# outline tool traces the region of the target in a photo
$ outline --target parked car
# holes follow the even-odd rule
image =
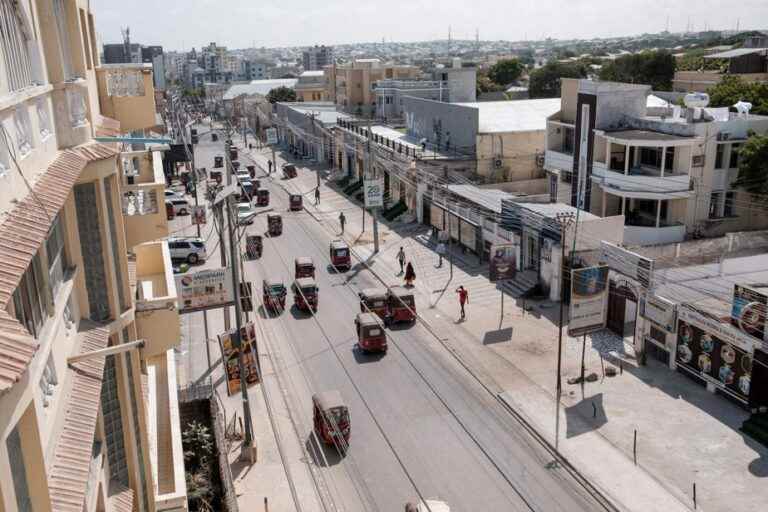
[[[170,189],[165,189],[165,198],[168,199],[183,199],[183,194],[174,190]]]
[[[241,202],[236,205],[238,224],[242,225],[251,224],[254,222],[254,217],[256,212],[253,208],[249,202]]]
[[[191,207],[189,203],[186,199],[182,198],[171,198],[170,201],[173,206],[173,208],[175,215],[188,215],[191,211]]]
[[[177,261],[181,260],[193,264],[205,261],[207,256],[204,239],[199,238],[169,238],[168,242],[170,251],[171,259]]]
[[[249,172],[248,171],[238,170],[236,174],[237,179],[240,180],[245,180],[243,179],[251,180],[251,176]]]

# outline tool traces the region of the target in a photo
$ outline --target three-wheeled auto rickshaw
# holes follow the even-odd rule
[[[256,206],[268,206],[270,197],[269,190],[265,189],[257,188],[256,193]]]
[[[450,512],[450,507],[446,502],[435,499],[427,499],[423,500],[420,500],[416,503],[410,502],[405,505],[405,512]]]
[[[238,152],[237,148],[231,146],[229,151],[230,153],[230,160],[234,161],[237,160],[238,160]]]
[[[356,330],[358,338],[358,347],[365,352],[387,352],[387,343],[385,331],[380,319],[375,314],[362,312],[357,314],[355,321]]]
[[[246,168],[250,175],[252,179],[255,178],[255,165],[247,165]]]
[[[401,322],[416,322],[416,307],[413,292],[410,290],[400,286],[391,286],[387,293],[387,300],[389,309],[388,322],[392,323]]]
[[[263,250],[263,241],[261,235],[248,235],[246,238],[246,254],[248,259],[251,260],[261,258]]]
[[[215,156],[214,159],[214,168],[222,168],[223,166],[223,157],[221,156]]]
[[[314,263],[311,257],[296,257],[295,260],[295,278],[310,277],[315,278],[315,268]]]
[[[280,215],[276,214],[268,214],[267,217],[268,230],[268,234],[272,237],[281,235],[282,231],[282,219]]]
[[[211,170],[210,175],[211,179],[215,181],[218,185],[222,183],[222,172],[220,171],[215,171]]]
[[[294,304],[299,310],[307,312],[312,311],[317,311],[318,307],[318,293],[319,289],[314,279],[310,277],[302,277],[296,279],[292,286],[292,291],[294,295]]]
[[[338,239],[330,242],[329,250],[331,263],[336,269],[343,269],[348,270],[351,266],[351,258],[348,244],[343,240]]]
[[[285,306],[287,291],[283,282],[275,279],[263,279],[263,302],[264,306],[268,311],[279,314],[284,310]]]
[[[315,394],[312,398],[313,406],[313,420],[314,432],[318,439],[327,445],[334,445],[340,453],[344,453],[347,449],[350,437],[350,419],[349,410],[339,391],[330,390]]]
[[[301,211],[303,207],[303,196],[299,194],[289,194],[289,211]]]
[[[297,174],[297,171],[295,165],[291,163],[285,163],[282,167],[283,175],[286,179],[295,178]]]
[[[388,316],[388,301],[387,290],[384,288],[371,288],[367,289],[363,289],[359,294],[360,300],[360,306],[361,312],[369,312],[378,315],[381,320],[385,321]]]

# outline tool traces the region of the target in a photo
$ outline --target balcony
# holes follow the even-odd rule
[[[573,155],[559,151],[547,149],[545,153],[544,169],[551,171],[566,171],[571,172],[573,169]]]
[[[123,171],[121,186],[122,209],[124,215],[127,247],[132,248],[137,245],[167,237],[169,232],[164,200],[165,178],[163,170],[163,154],[159,151],[136,151],[120,153]]]
[[[624,227],[624,245],[629,246],[657,245],[662,244],[668,244],[680,242],[685,239],[686,229],[684,225],[680,224],[661,226],[657,227],[626,225]]]
[[[134,246],[135,261],[130,262],[133,270],[129,269],[132,291],[135,298],[136,321],[138,338],[146,340],[145,355],[150,356],[162,353],[178,344],[180,337],[180,322],[177,307],[177,293],[168,244],[166,241],[155,241]]]
[[[627,198],[650,199],[654,200],[681,199],[690,197],[694,194],[690,186],[690,178],[687,174],[657,175],[651,169],[639,168],[631,168],[629,174],[608,170],[605,164],[600,162],[593,162],[592,181],[597,183],[608,193]]]
[[[187,502],[184,463],[178,400],[176,366],[173,349],[170,349],[147,359],[147,409],[149,448],[154,488],[154,509],[158,511],[169,510],[182,511],[187,509]]]
[[[102,114],[120,122],[121,128],[124,133],[149,129],[157,124],[156,115],[155,94],[152,75],[153,71],[151,64],[106,64],[96,68],[98,85],[99,101]]]

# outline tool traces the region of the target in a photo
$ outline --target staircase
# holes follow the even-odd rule
[[[401,201],[396,203],[391,207],[387,209],[382,212],[382,216],[388,221],[392,221],[407,210],[407,205]]]
[[[767,447],[768,447],[768,413],[762,412],[764,413],[757,413],[753,414],[742,424],[741,431],[749,436],[756,441]]]
[[[503,289],[515,297],[524,297],[529,295],[538,285],[538,281],[536,272],[531,270],[522,271],[517,273],[514,279],[504,281],[502,285]]]
[[[344,188],[343,192],[347,195],[352,195],[360,189],[363,185],[363,181],[361,180],[357,180],[350,184],[349,184]]]
[[[348,175],[344,175],[342,178],[336,181],[337,186],[342,190],[348,186],[351,179],[352,178]]]

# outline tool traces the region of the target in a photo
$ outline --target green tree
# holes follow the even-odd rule
[[[719,83],[711,88],[707,91],[710,97],[710,106],[715,107],[731,107],[739,101],[751,102],[753,106],[751,113],[762,115],[768,115],[768,84],[764,83],[754,83],[746,82],[736,75],[725,75]]]
[[[548,63],[542,67],[531,72],[529,84],[529,94],[530,98],[549,98],[560,97],[561,93],[561,78],[585,78],[587,75],[587,70],[585,66],[580,64],[562,63],[554,61]]]
[[[479,96],[481,93],[492,92],[503,90],[503,87],[498,84],[489,78],[488,74],[482,73],[478,73],[476,79],[476,94]]]
[[[727,68],[727,61],[720,59],[707,59],[703,57],[707,54],[706,49],[695,49],[685,53],[681,59],[677,60],[677,71],[696,71],[703,70],[724,72]]]
[[[753,194],[768,195],[768,134],[760,135],[752,134],[739,150],[739,162],[738,175],[734,185],[742,188],[748,192]]]
[[[214,448],[212,435],[207,427],[201,423],[194,421],[188,424],[187,428],[182,434],[182,441],[184,448],[185,465],[189,473],[194,473],[206,466]]]
[[[271,89],[267,95],[267,99],[270,103],[285,102],[295,102],[297,99],[296,93],[294,89],[285,86],[281,86],[276,88]]]
[[[606,63],[600,71],[599,77],[601,80],[651,85],[654,90],[666,91],[671,90],[672,82],[676,67],[675,59],[669,51],[662,50],[660,51],[645,51],[640,53],[624,55],[611,62]]]
[[[525,67],[516,59],[504,59],[491,66],[488,72],[488,78],[497,84],[504,86],[510,84],[520,77]]]

